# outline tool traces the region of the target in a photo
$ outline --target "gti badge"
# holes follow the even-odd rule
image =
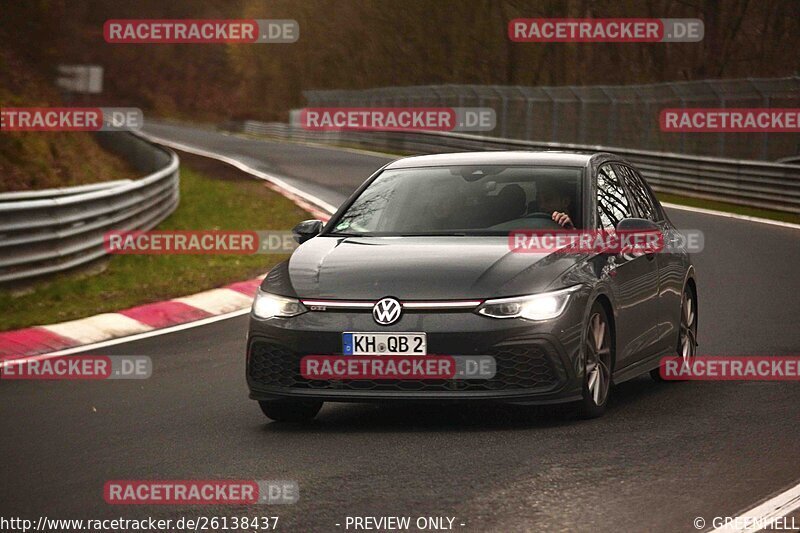
[[[395,322],[400,318],[402,307],[399,301],[393,298],[383,298],[374,305],[372,314],[376,323],[383,325],[389,325]]]

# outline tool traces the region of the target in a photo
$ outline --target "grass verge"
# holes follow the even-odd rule
[[[186,295],[257,276],[288,256],[258,254],[252,255],[118,255],[106,258],[88,269],[57,275],[23,288],[17,287],[0,289],[0,331],[75,319],[104,312],[110,312],[138,305]],[[270,190],[260,181],[244,177],[240,172],[219,163],[212,167],[198,162],[186,167],[186,161],[196,161],[182,155],[181,184],[181,202],[179,208],[157,228],[167,230],[289,230],[298,222],[312,217],[289,200]]]

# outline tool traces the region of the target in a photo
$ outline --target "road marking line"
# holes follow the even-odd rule
[[[746,526],[749,520],[750,524],[763,524],[765,527],[759,530],[755,530],[751,527],[736,527],[733,522],[709,532],[712,533],[739,533],[760,531],[765,529],[774,521],[789,514],[800,507],[800,483],[784,492],[745,512],[736,518],[741,526]]]
[[[192,146],[167,140],[157,136],[140,132],[141,135],[153,142],[167,146],[175,149],[218,160],[229,164],[241,170],[273,184],[283,189],[312,203],[330,213],[336,212],[336,207],[313,195],[297,188],[287,183],[282,179],[249,166],[234,158]]]
[[[408,156],[366,149],[338,146],[311,141],[307,141],[291,139],[285,139],[278,137],[271,137],[267,134],[239,133],[238,132],[232,133],[223,131],[218,133],[228,136],[251,140],[257,140],[289,143],[323,149],[348,152],[362,155],[366,155],[377,158],[394,160],[400,158]]]
[[[666,202],[662,202],[662,206],[669,208],[694,212],[705,214],[754,222],[796,229],[800,229],[800,224],[796,224],[787,222],[769,219],[714,210],[671,203]]]

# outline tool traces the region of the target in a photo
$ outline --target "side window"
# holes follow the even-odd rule
[[[618,171],[618,175],[624,176],[625,183],[632,198],[633,202],[641,217],[656,222],[662,218],[658,210],[649,190],[640,175],[635,170],[623,165],[613,165]]]
[[[597,215],[599,228],[604,229],[614,229],[619,221],[625,218],[629,218],[633,216],[629,202],[619,178],[612,166],[607,164],[600,167],[597,174]]]

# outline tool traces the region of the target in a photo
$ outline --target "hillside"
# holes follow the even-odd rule
[[[3,131],[0,135],[0,192],[49,188],[120,179],[135,178],[139,175],[123,161],[101,149],[89,133],[73,132],[11,132]],[[51,82],[7,49],[1,49],[0,54],[0,107],[61,106],[60,95]]]

